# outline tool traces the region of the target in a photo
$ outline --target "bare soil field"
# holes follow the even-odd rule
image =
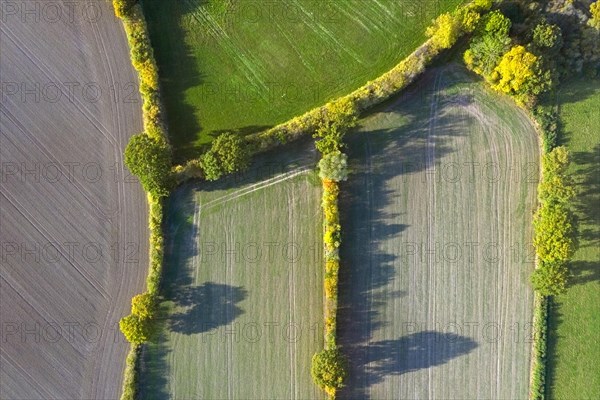
[[[143,290],[147,267],[147,217],[145,196],[138,182],[123,168],[122,154],[129,137],[142,130],[140,101],[137,89],[137,77],[130,64],[127,44],[121,23],[115,18],[109,2],[1,1],[0,56],[1,101],[0,106],[0,254],[1,260],[0,283],[0,399],[116,399],[119,395],[126,353],[129,347],[118,330],[118,320],[129,311],[131,295]]]
[[[385,398],[474,399],[526,398],[528,393],[533,293],[527,280],[534,266],[531,245],[531,217],[535,206],[538,169],[538,149],[536,133],[525,114],[507,99],[488,92],[458,65],[431,70],[402,96],[362,120],[360,130],[350,137],[350,180],[342,188],[342,239],[340,279],[339,341],[351,364],[348,387],[338,395],[343,399]]]

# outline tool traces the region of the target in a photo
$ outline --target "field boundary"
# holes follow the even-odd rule
[[[388,99],[406,87],[422,74],[431,61],[445,50],[453,47],[460,37],[472,31],[467,25],[468,17],[479,16],[490,8],[475,0],[457,8],[454,12],[441,14],[427,30],[428,39],[390,70],[347,95],[338,98],[268,130],[249,135],[245,139],[253,154],[257,154],[276,147],[315,131],[341,106],[349,103],[360,113]],[[141,4],[135,4],[117,13],[122,19],[130,47],[132,64],[138,73],[140,80],[140,91],[143,101],[144,130],[149,137],[168,143],[168,138],[162,118],[163,113],[160,99],[157,69]],[[322,179],[323,194],[325,269],[325,347],[324,354],[330,351],[337,352],[336,333],[337,304],[340,233],[338,202],[339,188],[336,181]],[[150,263],[147,281],[148,295],[158,296],[159,286],[163,264],[164,240],[162,232],[163,212],[161,199],[148,194],[150,238]],[[137,388],[138,355],[141,344],[132,344],[128,357],[123,386],[122,400],[135,400]],[[191,159],[185,165],[173,167],[173,180],[179,185],[189,178],[203,178],[202,165],[198,159]],[[331,398],[335,398],[336,388],[341,387],[345,373],[343,367],[338,381],[333,385],[325,385],[326,391]],[[112,0],[116,11],[120,10],[116,4],[123,4],[122,0]]]
[[[548,321],[549,308],[553,292],[546,293],[548,289],[544,292],[534,284],[532,279],[535,293],[532,327],[533,338],[531,352],[530,385],[529,400],[544,400],[546,396]],[[543,245],[537,245],[535,238],[538,230],[535,223],[547,218],[543,212],[549,200],[542,197],[552,194],[552,190],[546,180],[553,178],[544,174],[544,170],[551,166],[560,169],[556,160],[544,157],[550,157],[563,148],[556,147],[556,141],[547,135],[543,125],[544,121],[534,112],[517,102],[520,107],[526,111],[538,133],[538,138],[540,157],[538,196],[538,201],[535,215],[532,222],[534,227],[535,268],[534,274],[548,267],[543,265],[552,262],[547,254],[543,258],[539,248]],[[571,228],[571,217],[567,216],[566,226],[561,226],[559,232],[553,232],[555,239],[562,241],[561,235],[567,234]],[[569,193],[569,184],[564,182],[561,176],[554,184],[564,188]],[[567,263],[571,255],[565,254],[566,259],[560,261]],[[567,246],[574,251],[574,243],[570,242]],[[554,204],[566,201],[564,200],[554,200]],[[558,247],[563,243],[554,244]],[[566,162],[568,166],[568,157]]]
[[[148,29],[141,5],[136,3],[128,10],[127,15],[119,14],[117,10],[119,0],[112,0],[116,15],[121,19],[127,37],[130,50],[131,63],[138,75],[140,85],[139,90],[142,100],[142,111],[144,131],[149,137],[168,143],[168,135],[166,125],[163,120],[163,108],[160,98],[160,90],[158,84],[158,70],[150,42]],[[162,229],[163,215],[162,200],[147,193],[147,197],[149,217],[149,266],[146,284],[148,293],[154,296],[158,295],[159,286],[163,265],[164,241]],[[134,400],[137,396],[138,370],[141,345],[132,342],[127,356],[123,379],[121,400]]]
[[[489,10],[491,2],[473,0],[451,12],[440,15],[426,31],[430,38],[420,45],[409,55],[389,70],[381,75],[348,94],[334,99],[321,106],[315,108],[267,130],[247,135],[245,139],[254,154],[259,154],[298,139],[316,131],[318,127],[328,115],[338,104],[352,103],[360,114],[394,96],[416,80],[433,60],[445,50],[452,48],[461,37],[472,32],[472,28],[468,26],[468,20],[476,14],[478,18]],[[198,158],[188,160],[185,164],[174,167],[175,180],[179,184],[189,179],[203,177]]]

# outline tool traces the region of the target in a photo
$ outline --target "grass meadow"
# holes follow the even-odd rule
[[[579,223],[579,248],[571,261],[572,284],[567,293],[553,299],[549,316],[549,348],[547,390],[548,399],[595,399],[600,397],[600,338],[598,334],[600,328],[600,81],[578,80],[563,85],[559,94],[560,114],[566,136],[564,144],[569,148],[572,156],[571,173],[577,185],[578,194],[572,204]]]
[[[285,121],[331,99],[350,92],[394,66],[425,40],[424,30],[434,17],[457,6],[460,0],[413,1],[409,0],[387,0],[375,1],[353,0],[336,1],[290,0],[265,1],[259,0],[183,0],[179,1],[143,0],[159,69],[172,140],[179,160],[198,155],[199,149],[222,131],[254,132]]]
[[[342,190],[342,264],[340,270],[340,311],[337,336],[351,362],[348,387],[338,394],[341,399],[372,398],[526,398],[528,393],[533,295],[528,278],[534,267],[531,218],[536,205],[536,190],[539,168],[537,134],[528,117],[507,98],[494,94],[458,65],[432,69],[397,98],[387,103],[362,120],[359,131],[350,137],[349,155],[352,174]]]
[[[177,190],[170,200],[167,223],[167,250],[165,299],[160,306],[164,315],[158,343],[147,345],[144,351],[141,374],[141,399],[222,398],[264,399],[269,398],[323,398],[310,376],[310,362],[313,354],[323,348],[323,292],[321,213],[320,209],[321,191],[318,178],[312,169],[314,160],[291,162],[287,156],[275,164],[264,163],[246,174],[199,187],[187,185]]]

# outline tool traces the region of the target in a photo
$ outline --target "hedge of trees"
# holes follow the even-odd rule
[[[538,188],[539,206],[534,217],[534,245],[536,253],[536,268],[531,277],[531,282],[536,292],[530,399],[544,399],[547,325],[547,309],[551,296],[563,293],[568,285],[569,271],[568,262],[575,249],[575,224],[568,203],[574,195],[573,184],[567,175],[568,155],[566,149],[560,146],[560,123],[555,97],[555,91],[561,80],[570,76],[583,73],[591,77],[600,76],[600,27],[597,22],[600,5],[595,1],[587,11],[583,2],[560,0],[549,2],[536,0],[500,3],[499,8],[481,19],[474,31],[469,47],[463,56],[467,67],[483,77],[495,89],[511,96],[531,113],[539,128],[543,153],[540,184]]]
[[[557,147],[550,152],[544,155],[542,159],[542,180],[538,187],[538,194],[540,205],[534,217],[534,244],[538,261],[538,266],[531,278],[535,290],[543,296],[548,296],[561,294],[566,290],[568,275],[567,263],[575,251],[574,228],[573,217],[568,207],[569,201],[576,194],[571,180],[566,174],[569,162],[568,152],[565,147]]]
[[[121,319],[119,324],[122,332],[130,343],[139,344],[149,341],[152,336],[154,326],[153,319],[156,315],[157,303],[157,298],[155,294],[147,292],[132,297],[131,306],[131,314]]]
[[[199,166],[204,175],[205,179],[211,181],[217,180],[226,174],[243,171],[247,169],[250,159],[250,153],[246,144],[240,136],[232,133],[223,133],[216,138],[212,143],[210,150],[203,154],[199,161]]]
[[[147,194],[149,209],[149,272],[147,278],[147,292],[132,298],[132,313],[120,320],[120,329],[131,344],[126,364],[121,400],[132,400],[136,398],[137,384],[136,371],[140,345],[152,336],[156,316],[155,309],[157,302],[162,271],[164,251],[164,241],[162,229],[163,213],[162,199],[167,196],[173,185],[171,170],[172,154],[164,121],[160,93],[158,71],[143,12],[136,0],[113,0],[114,14],[122,20],[128,40],[132,65],[137,72],[140,85],[139,89],[142,100],[142,110],[144,129],[143,133],[132,136],[125,150],[125,162],[128,167],[139,179]]]
[[[342,151],[345,146],[343,140],[348,130],[356,125],[358,111],[353,103],[343,99],[338,102],[332,104],[327,109],[327,113],[317,127],[313,136],[317,139],[315,145],[322,156],[318,166],[323,189],[322,204],[323,215],[324,275],[324,296],[325,300],[324,315],[325,326],[324,330],[325,346],[324,350],[314,355],[312,361],[311,374],[315,383],[327,393],[330,398],[335,398],[336,391],[343,386],[346,375],[346,361],[337,345],[337,334],[338,279],[340,263],[339,250],[341,243],[341,230],[338,201],[340,189],[339,182],[346,180],[348,176],[347,157]]]
[[[156,198],[162,198],[169,194],[171,183],[170,175],[171,169],[171,151],[168,145],[164,140],[151,137],[144,133],[132,136],[125,150],[124,160],[126,165],[132,173],[138,177],[145,191]]]

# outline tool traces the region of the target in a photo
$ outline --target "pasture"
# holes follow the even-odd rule
[[[159,342],[145,346],[141,372],[141,398],[156,399],[177,398],[235,398],[254,399],[277,398],[323,398],[309,376],[311,356],[323,347],[323,298],[321,192],[318,177],[311,169],[315,161],[304,159],[293,163],[286,152],[277,162],[264,162],[242,176],[227,178],[214,184],[185,185],[173,194],[168,207],[164,302],[160,305],[164,314]]]
[[[457,6],[460,0],[419,1],[397,0],[368,1],[358,0],[335,1],[295,0],[262,1],[188,0],[175,1],[143,0],[144,7],[159,68],[171,135],[179,161],[198,155],[200,147],[210,142],[213,136],[223,131],[254,132],[285,121],[333,98],[346,94],[391,68],[425,40],[424,30],[434,17]]]
[[[600,135],[597,130],[600,125],[600,81],[578,80],[563,85],[559,94],[560,114],[566,136],[565,143],[570,151],[572,164],[570,171],[576,183],[578,193],[572,204],[579,223],[579,247],[570,264],[572,275],[572,284],[564,295],[557,296],[552,301],[549,316],[549,343],[547,396],[553,399],[592,399],[600,397],[600,377],[597,372],[600,368],[600,340],[597,335],[600,328],[600,314],[598,309],[600,302]]]
[[[341,212],[342,235],[338,339],[351,363],[348,387],[339,392],[340,399],[375,398],[526,398],[528,393],[533,295],[528,278],[534,267],[531,218],[535,207],[539,165],[537,135],[527,116],[508,99],[489,92],[481,82],[476,82],[461,66],[452,65],[442,68],[432,69],[405,91],[403,95],[383,105],[361,121],[360,129],[349,137],[350,179],[342,188]]]

